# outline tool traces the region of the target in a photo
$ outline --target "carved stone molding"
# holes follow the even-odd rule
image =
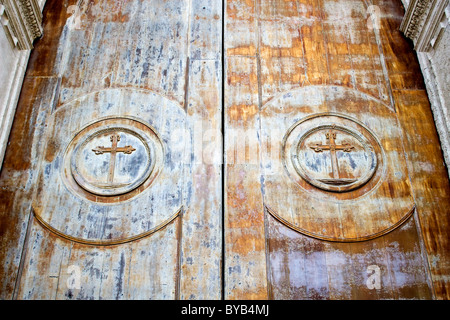
[[[405,17],[401,25],[400,30],[409,38],[413,40],[417,52],[427,52],[433,48],[437,43],[446,27],[448,24],[449,14],[448,10],[449,0],[411,0],[406,10]]]
[[[406,7],[406,12],[405,17],[402,23],[400,28],[403,33],[408,37],[414,41],[416,39],[420,29],[422,29],[424,20],[429,8],[431,3],[434,0],[411,0],[407,8]]]
[[[442,151],[450,173],[450,134],[449,121],[450,109],[449,105],[450,99],[450,92],[449,90],[450,78],[447,76],[450,70],[450,60],[447,56],[448,48],[450,44],[449,40],[450,8],[450,0],[410,0],[409,3],[404,2],[406,9],[406,13],[400,29],[408,37],[413,41],[417,54],[424,78],[438,133],[440,138]]]
[[[20,50],[29,50],[33,48],[33,41],[42,35],[42,15],[39,3],[37,0],[0,0],[0,15],[2,24],[8,39],[11,45],[18,48]]]

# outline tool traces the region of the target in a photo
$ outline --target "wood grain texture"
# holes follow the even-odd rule
[[[70,243],[43,228],[34,220],[31,226],[21,278],[20,285],[17,289],[16,298],[30,300],[54,300],[66,299],[88,300],[175,299],[177,287],[177,255],[172,253],[177,251],[177,226],[181,221],[175,221],[160,232],[136,242],[108,248],[82,245],[75,243]],[[75,270],[79,270],[79,287],[69,281],[75,278]]]
[[[428,99],[424,90],[405,90],[399,91],[395,90],[394,95],[396,99],[398,113],[403,127],[406,133],[406,146],[410,150],[409,165],[414,193],[421,230],[427,253],[427,257],[432,276],[434,292],[437,299],[449,300],[449,281],[448,277],[449,263],[449,236],[448,232],[449,218],[450,189],[437,134],[432,118]]]
[[[431,273],[435,298],[448,300],[450,296],[450,284],[448,276],[450,268],[449,217],[450,189],[449,178],[444,165],[442,153],[423,79],[420,73],[420,67],[415,56],[408,54],[412,45],[398,32],[387,32],[387,30],[399,28],[404,13],[401,7],[387,1],[380,0],[373,2],[391,14],[384,14],[381,20],[382,28],[380,33],[389,77],[393,90],[395,105],[401,125],[405,134],[404,142],[408,158],[408,167],[413,188],[420,228],[427,254],[427,258]]]
[[[395,113],[379,101],[356,91],[334,86],[308,86],[303,89],[293,90],[274,97],[271,101],[264,105],[261,114],[261,140],[271,142],[270,150],[262,150],[263,167],[268,169],[264,175],[265,191],[265,205],[273,213],[292,226],[308,234],[327,240],[349,241],[366,240],[390,231],[404,221],[412,212],[414,205],[403,152],[402,133],[398,128]],[[308,131],[324,125],[340,125],[359,134],[367,136],[378,159],[377,167],[370,180],[354,190],[339,192],[320,189],[302,176],[293,167],[297,166],[296,161],[297,143]],[[330,158],[320,165],[326,167],[321,175],[331,174]],[[274,152],[279,141],[283,141],[282,149]],[[326,133],[322,132],[316,139],[324,141]],[[345,135],[345,131],[337,131],[338,138]],[[352,157],[353,166],[357,168],[356,158]],[[342,162],[341,158],[341,169],[345,169]]]
[[[104,1],[84,1],[77,9],[77,1],[47,1],[44,17],[45,36],[37,42],[31,58],[13,131],[10,138],[11,144],[1,178],[2,218],[2,265],[1,298],[9,299],[219,299],[221,295],[222,236],[221,146],[220,142],[221,120],[221,67],[222,3],[218,1],[128,1],[124,0]],[[129,197],[120,195],[109,203],[85,192],[73,193],[63,180],[64,152],[76,132],[99,119],[132,119],[141,121],[155,130],[161,142],[162,154],[156,156],[162,179],[149,179],[148,186]],[[79,270],[81,288],[70,288],[69,284],[74,278],[74,270]],[[194,131],[199,122],[205,124],[203,131]],[[158,225],[154,232],[140,232]],[[209,133],[209,140],[204,139],[204,132]]]
[[[440,208],[434,197],[439,197],[441,205],[449,203],[446,191],[449,184],[444,168],[426,97],[418,66],[411,47],[397,29],[403,13],[400,1],[333,1],[311,0],[279,1],[230,1],[227,6],[225,43],[227,59],[225,97],[227,130],[241,128],[253,133],[244,136],[255,145],[236,144],[226,137],[227,161],[236,160],[237,150],[242,150],[241,159],[248,160],[244,151],[252,150],[254,164],[261,163],[260,168],[233,164],[227,164],[227,197],[226,220],[226,259],[233,262],[227,272],[238,272],[228,281],[233,284],[238,277],[243,284],[268,289],[268,297],[276,299],[418,299],[445,298],[447,266],[446,240],[436,240],[447,237],[446,227],[440,229],[438,221],[447,226],[446,208]],[[374,132],[388,157],[384,159],[386,171],[370,189],[370,182],[353,193],[324,193],[297,177],[296,184],[283,166],[282,141],[295,123],[314,114],[336,112],[358,119]],[[266,271],[269,276],[255,283],[254,274],[247,271],[249,253],[242,251],[251,244],[261,243],[261,233],[245,233],[245,241],[240,241],[243,227],[249,224],[265,230]],[[373,291],[367,284],[370,275],[367,268],[373,266],[380,269],[382,287]],[[253,246],[253,260],[260,266],[258,271],[263,272],[262,248]],[[259,199],[261,193],[265,209],[264,222],[259,204],[254,205],[249,199]],[[422,177],[422,166],[439,171]],[[232,298],[240,291],[230,284]],[[410,121],[414,116],[424,122],[419,125]],[[408,115],[412,107],[418,110],[418,116]],[[437,194],[430,190],[439,184]],[[363,237],[367,230],[374,236]],[[307,193],[314,194],[309,198],[302,198]],[[246,188],[238,188],[245,180]],[[259,185],[256,170],[260,170]],[[431,232],[437,232],[437,238],[432,237]],[[260,123],[259,129],[252,119]],[[337,212],[335,219],[329,214]],[[390,226],[383,232],[376,232]]]
[[[31,209],[32,193],[36,182],[39,159],[41,155],[32,145],[33,138],[41,139],[44,134],[46,119],[53,101],[52,89],[57,83],[56,78],[32,77],[26,77],[24,83],[10,136],[10,143],[5,156],[4,165],[1,172],[1,229],[2,233],[1,240],[1,273],[2,277],[1,292],[2,299],[11,299],[13,296],[19,271],[21,264],[23,244],[26,240],[29,220],[32,213]]]
[[[222,299],[222,273],[222,230],[223,226],[222,165],[222,57],[221,53],[222,27],[222,1],[203,1],[195,0],[190,3],[189,70],[186,100],[186,109],[189,119],[190,136],[192,143],[191,151],[187,153],[186,157],[184,194],[186,206],[182,221],[182,236],[180,264],[180,298],[200,300],[205,299]]]
[[[426,273],[426,264],[423,260],[414,220],[411,219],[401,227],[386,236],[366,242],[354,243],[346,243],[326,242],[305,236],[287,228],[269,216],[268,221],[268,243],[270,259],[269,266],[269,277],[271,281],[271,299],[325,300],[365,300],[388,299],[431,299],[431,291],[427,284]],[[371,272],[367,268],[373,264],[381,268],[380,289],[370,290],[366,283]]]
[[[48,0],[44,14],[44,37],[37,42],[31,57],[0,177],[0,299],[334,299],[449,299],[449,219],[450,187],[420,69],[410,44],[398,30],[404,11],[399,1],[377,0],[183,0],[149,1],[133,0],[87,0],[75,15],[75,0]],[[88,125],[104,117],[133,119],[145,122],[157,132],[165,153],[159,159],[161,174],[133,194],[119,195],[111,202],[87,192],[74,193],[63,180],[64,153],[75,135]],[[379,167],[363,186],[345,192],[320,188],[304,178],[288,160],[302,161],[296,144],[303,134],[295,126],[317,118],[308,130],[323,125],[339,144],[361,144],[373,143]],[[359,169],[357,162],[341,172],[343,177],[331,171],[352,157],[337,156],[332,165],[331,139],[320,131],[314,145],[329,143],[330,151],[318,162],[323,166],[312,173],[329,173],[325,183],[341,183]],[[293,158],[285,159],[282,146],[291,132],[298,134],[290,142]],[[80,287],[72,286],[78,272]]]
[[[226,67],[225,84],[225,112],[224,116],[225,126],[225,200],[225,299],[266,299],[268,295],[266,277],[264,225],[264,215],[261,190],[259,166],[260,160],[259,154],[260,150],[258,132],[259,124],[258,113],[261,105],[260,94],[261,89],[259,81],[260,69],[257,53],[258,41],[258,1],[226,1],[225,40]]]

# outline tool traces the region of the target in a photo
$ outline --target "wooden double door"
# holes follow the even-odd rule
[[[1,298],[8,299],[445,299],[449,298],[449,182],[421,73],[411,46],[398,30],[404,12],[400,1],[294,0],[125,0],[47,1],[44,11],[44,36],[36,42],[27,71],[1,175]]]

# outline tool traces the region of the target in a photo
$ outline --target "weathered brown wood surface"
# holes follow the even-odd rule
[[[246,298],[297,299],[448,299],[449,236],[448,232],[450,188],[419,68],[411,46],[398,30],[404,12],[400,1],[251,0],[247,1],[229,0],[226,7],[225,24],[226,83],[225,96],[226,207],[225,212],[225,297],[232,299]],[[348,133],[340,129],[333,131],[333,123],[350,129],[351,123],[341,124],[334,114],[347,117],[365,126],[379,142],[380,149],[374,153],[381,154],[374,175],[361,188],[344,192],[331,191],[333,183],[346,183],[340,176],[348,175],[343,154],[339,155],[341,173],[331,175],[326,185],[299,175],[298,166],[306,165],[296,151],[311,157],[315,154],[304,147],[296,150],[296,143],[306,135],[304,127],[310,124],[310,129],[328,126],[326,130],[338,139]],[[379,275],[379,288],[368,285],[376,271]],[[332,144],[322,129],[323,138],[314,145]],[[316,169],[311,161],[309,173],[327,172],[322,168]],[[241,143],[237,147],[232,139],[237,136]]]
[[[54,1],[48,0],[44,12],[45,36],[37,42],[29,65],[1,179],[1,298],[9,299],[221,299],[222,236],[221,119],[221,77],[222,1],[125,1]],[[133,163],[123,170],[120,165],[135,159],[145,159],[146,144],[153,166],[150,175],[138,188],[110,196],[114,179],[134,180],[134,173],[139,174],[141,162]],[[90,191],[98,171],[109,167],[108,187],[99,187],[105,194]],[[116,132],[106,130],[103,136],[94,132],[102,127],[113,128]],[[94,150],[83,150],[82,140],[94,145]],[[97,167],[96,157],[104,159],[106,166]],[[95,139],[109,143],[97,147]],[[74,180],[74,172],[86,181]]]
[[[0,295],[1,299],[231,299],[450,299],[449,275],[450,186],[423,81],[411,45],[398,30],[404,12],[400,1],[326,0],[167,0],[161,1],[121,0],[61,1],[47,0],[44,15],[44,37],[36,42],[27,71],[0,179]],[[148,137],[153,147],[149,157],[155,166],[144,182],[131,191],[109,195],[122,188],[112,186],[115,178],[132,179],[132,174],[119,168],[141,152],[139,137]],[[85,173],[95,173],[97,155],[104,158],[103,175],[111,185],[97,193],[82,188],[97,188]],[[90,143],[97,153],[82,148]],[[120,165],[111,172],[112,162]]]

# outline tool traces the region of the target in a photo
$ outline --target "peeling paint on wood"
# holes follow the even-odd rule
[[[80,2],[72,1],[47,1],[44,21],[45,35],[36,45],[30,62],[11,140],[15,148],[10,148],[1,178],[1,197],[12,197],[2,204],[2,298],[31,299],[219,299],[221,295],[222,236],[221,165],[197,157],[198,138],[202,142],[204,133],[212,130],[215,137],[221,129],[221,64],[222,1],[152,1],[96,0]],[[109,170],[108,179],[104,180],[102,167],[90,165],[100,144],[106,145],[96,130],[113,130],[121,136],[116,148],[130,144],[135,149],[129,154],[141,157],[147,150],[150,173],[139,180],[141,162],[133,164],[134,174],[129,175],[121,166],[129,166],[133,157],[104,154],[105,172],[115,163],[114,171]],[[221,158],[221,144],[210,144],[208,151],[214,157]],[[138,182],[131,192],[117,183],[126,184],[134,180]],[[197,126],[202,122],[206,124],[199,136]],[[67,153],[72,142],[74,151],[71,155]],[[112,195],[108,185],[116,185]]]
[[[44,37],[34,45],[0,178],[0,297],[4,299],[325,299],[449,299],[449,220],[450,186],[425,90],[413,51],[398,29],[403,14],[400,1],[374,0],[370,4],[380,7],[380,17],[370,17],[368,1],[340,0],[190,0],[144,1],[140,0],[84,1],[78,10],[73,10],[78,1],[47,1],[44,13]],[[132,158],[103,156],[104,166],[80,169],[89,184],[70,179],[82,164],[91,164],[99,147],[114,147],[114,141],[105,141],[112,134],[119,134],[118,149],[130,145],[141,156],[146,149],[154,171],[139,180],[141,161],[135,162],[133,173],[108,170],[112,163],[128,165]],[[307,119],[320,119],[302,132],[295,129]],[[98,189],[89,189],[99,175],[105,178]],[[291,158],[286,159],[282,141],[290,143]],[[343,154],[343,146],[354,146],[353,154]],[[69,153],[71,144],[79,157],[73,161]],[[122,190],[117,182],[138,184]],[[305,157],[311,162],[305,175]],[[107,130],[99,136],[94,129]]]
[[[447,274],[447,263],[440,260],[429,270],[429,261],[436,251],[448,258],[448,240],[436,241],[433,235],[447,239],[447,231],[436,226],[438,220],[447,226],[447,208],[441,207],[431,198],[438,195],[440,203],[450,203],[449,183],[439,150],[424,151],[425,144],[417,141],[428,141],[430,148],[438,144],[423,85],[418,79],[420,72],[410,46],[398,31],[402,16],[400,1],[373,1],[371,5],[379,6],[379,16],[373,17],[366,1],[279,0],[263,1],[228,0],[225,17],[226,33],[225,49],[226,57],[225,117],[226,187],[225,235],[226,243],[225,270],[227,277],[225,292],[227,298],[320,299],[413,299],[446,298],[449,285],[438,274]],[[369,128],[380,142],[380,169],[366,183],[353,191],[343,192],[341,187],[330,191],[327,185],[351,183],[332,171],[345,170],[343,155],[336,154],[337,161],[317,151],[324,158],[316,163],[327,168],[310,168],[324,184],[314,183],[313,179],[299,174],[305,152],[298,151],[326,143],[316,137],[311,145],[296,145],[303,137],[315,136],[307,131],[295,130],[295,124],[321,113],[323,120],[315,123],[310,132],[322,132],[326,126],[329,135],[343,134],[338,121],[329,118],[333,112],[356,119]],[[373,290],[366,283],[372,275],[367,270],[380,270],[381,288]],[[439,186],[436,195],[422,184],[422,168],[427,168],[435,174],[426,174],[427,185]],[[411,123],[406,112],[413,109],[418,110],[423,126]],[[412,106],[409,98],[413,93],[419,96],[420,106]],[[283,148],[286,142],[291,143],[290,159]],[[240,149],[232,142],[236,135],[243,142]],[[439,172],[435,171],[436,161],[440,161]],[[421,160],[412,163],[412,156]]]

